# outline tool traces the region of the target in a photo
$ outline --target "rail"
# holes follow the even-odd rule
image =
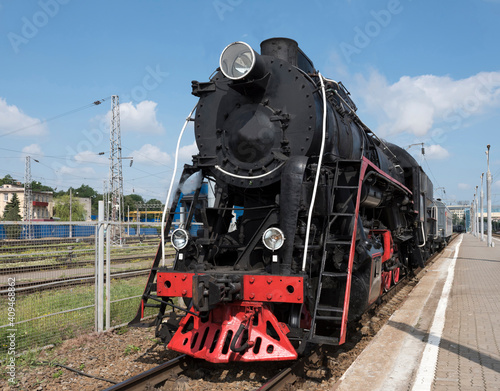
[[[184,370],[184,365],[187,359],[187,355],[181,355],[158,366],[135,376],[122,382],[105,389],[105,391],[140,391],[148,389],[153,390],[158,384],[166,381],[170,378],[178,374]]]

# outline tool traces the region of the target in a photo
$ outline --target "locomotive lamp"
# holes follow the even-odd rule
[[[285,239],[283,232],[279,228],[271,227],[266,230],[263,235],[262,240],[265,247],[272,251],[280,249],[284,243]]]
[[[174,248],[178,251],[184,248],[185,248],[188,243],[189,239],[189,235],[187,231],[183,229],[179,228],[172,232],[171,238],[171,242]]]
[[[252,73],[260,73],[259,71],[260,65],[259,56],[247,43],[241,42],[234,42],[226,47],[223,51],[220,58],[220,67],[223,74],[230,79],[235,80],[239,80],[244,78]]]

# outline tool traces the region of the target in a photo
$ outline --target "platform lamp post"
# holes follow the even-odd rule
[[[490,146],[488,143],[486,152],[487,158],[487,169],[486,182],[487,204],[487,246],[492,248],[492,226],[491,205],[492,201],[491,200],[491,188],[492,178],[491,173],[489,167],[489,154]]]
[[[478,237],[478,231],[479,233],[478,224],[478,202],[477,198],[478,192],[478,186],[475,187],[474,200],[474,226],[475,224],[474,235],[476,237]]]
[[[484,173],[482,173],[481,176],[481,181],[480,200],[480,225],[481,241],[484,241],[484,216],[483,212],[484,208],[483,203],[484,196],[483,189],[483,181]]]
[[[474,212],[474,201],[471,201],[470,208],[470,232],[473,234],[471,235],[475,235]]]
[[[479,190],[479,186],[476,186],[476,195],[477,193],[476,200],[476,237],[479,238],[480,238],[479,215],[479,206],[480,202],[479,201],[480,195]]]
[[[476,236],[476,223],[475,219],[476,219],[475,200],[475,198],[476,196],[474,192],[473,200],[471,203],[471,214],[472,232],[473,236]]]

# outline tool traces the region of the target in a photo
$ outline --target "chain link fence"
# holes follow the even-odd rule
[[[0,222],[0,356],[6,354],[12,346],[12,339],[17,352],[38,348],[94,331],[101,331],[108,327],[115,327],[128,323],[136,313],[149,271],[160,241],[160,223],[123,224],[114,229],[112,224],[107,222],[31,222]],[[111,231],[119,233],[119,241],[112,237]],[[99,242],[99,231],[104,241]],[[105,283],[99,290],[99,282]],[[107,321],[99,323],[99,318]]]

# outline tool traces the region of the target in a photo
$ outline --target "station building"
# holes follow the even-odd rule
[[[35,220],[42,220],[49,219],[53,217],[54,200],[52,191],[32,191],[32,206],[33,214],[32,218]],[[3,219],[3,213],[6,205],[9,201],[10,203],[15,193],[16,194],[20,204],[20,215],[24,221],[24,187],[12,184],[5,184],[0,187],[0,215]]]
[[[52,191],[32,191],[32,220],[51,220],[53,217],[55,202]],[[14,194],[16,194],[20,204],[20,215],[24,221],[24,187],[13,184],[5,184],[0,187],[0,219],[3,218],[3,214],[6,204],[12,200]],[[73,202],[78,201],[83,207],[85,214],[85,220],[90,221],[91,219],[91,199],[88,197],[73,197]]]

